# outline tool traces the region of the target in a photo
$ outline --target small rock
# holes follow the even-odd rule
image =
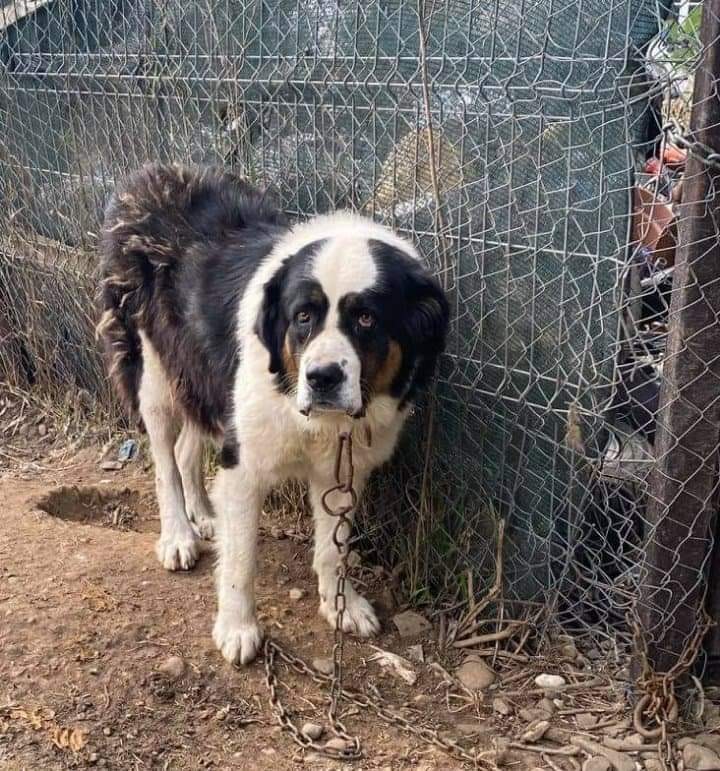
[[[264,755],[271,756],[275,755],[277,751],[273,748],[264,748],[260,750]]]
[[[37,430],[39,436],[42,437],[46,435],[48,431],[47,427],[45,423],[42,423],[38,425]]]
[[[482,729],[478,722],[463,722],[455,725],[455,730],[460,734],[466,736],[471,736],[477,733],[482,730]]]
[[[644,767],[646,771],[663,771],[667,766],[661,762],[659,758],[655,759],[646,759],[644,762]]]
[[[697,735],[694,739],[695,743],[709,748],[719,755],[720,755],[720,734],[702,733],[704,734]]]
[[[273,538],[280,540],[285,538],[286,534],[284,530],[278,526],[275,525],[270,527],[270,533]]]
[[[347,559],[347,564],[349,568],[357,568],[361,566],[362,560],[360,554],[355,549],[349,552]]]
[[[317,724],[308,722],[303,725],[301,729],[302,734],[307,738],[312,741],[317,741],[322,735],[324,731],[324,726]]]
[[[112,733],[112,731],[110,727],[107,726],[103,728],[103,734],[106,736],[110,736]]]
[[[612,766],[609,760],[601,756],[595,756],[587,759],[582,766],[582,771],[612,771]]]
[[[617,725],[607,726],[601,729],[601,733],[607,736],[613,737],[617,737],[626,731],[630,726],[630,719],[628,718],[620,721]]]
[[[408,659],[417,663],[423,663],[425,659],[424,655],[423,646],[420,644],[411,646],[407,649],[407,653]]]
[[[644,745],[647,741],[638,733],[632,733],[624,738],[624,743],[640,747]]]
[[[97,762],[99,758],[98,754],[94,752],[90,754],[88,759],[89,763],[93,764]]]
[[[100,468],[104,471],[118,471],[123,469],[123,465],[120,461],[110,460],[102,462]]]
[[[550,724],[548,720],[540,720],[531,724],[521,736],[521,742],[528,743],[536,743],[543,737],[550,727]]]
[[[690,743],[685,746],[682,751],[682,755],[685,769],[689,771],[720,771],[720,757],[711,749],[700,744]]]
[[[428,633],[432,628],[430,623],[420,614],[411,610],[397,614],[393,617],[393,621],[401,637],[412,637]]]
[[[353,744],[339,737],[334,738],[330,739],[324,744],[324,748],[330,750],[334,750],[340,752],[348,752],[353,748]]]
[[[334,668],[333,660],[329,658],[315,658],[312,662],[312,667],[317,671],[323,674],[328,675],[332,675]]]
[[[534,681],[539,688],[554,689],[558,689],[563,688],[566,684],[566,680],[562,676],[544,673],[537,676]]]
[[[299,588],[292,588],[289,592],[289,598],[294,601],[298,601],[304,598],[307,594],[306,590]]]
[[[535,708],[524,708],[518,711],[518,716],[523,720],[529,723],[538,720],[542,720],[547,718],[547,714],[545,711],[539,710]]]
[[[481,659],[468,659],[459,667],[455,671],[455,675],[465,688],[472,691],[481,691],[488,687],[495,681],[496,677],[495,673]]]
[[[510,715],[512,712],[512,708],[510,704],[501,697],[495,697],[492,702],[493,711],[501,715],[506,716]]]
[[[185,673],[185,663],[181,657],[177,656],[170,656],[158,667],[158,671],[171,680],[179,679]]]
[[[536,708],[550,716],[554,715],[556,710],[556,706],[552,700],[546,697],[537,702]]]
[[[596,716],[590,713],[579,713],[575,718],[577,726],[582,729],[588,729],[592,728],[596,725],[598,721]]]

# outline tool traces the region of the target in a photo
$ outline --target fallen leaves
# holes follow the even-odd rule
[[[76,728],[72,728],[56,726],[52,729],[51,738],[53,744],[60,749],[64,750],[68,749],[75,753],[83,749],[87,742],[87,729]]]
[[[43,731],[58,749],[75,753],[79,752],[87,745],[88,730],[77,727],[65,727],[58,724],[55,720],[55,711],[49,708],[41,706],[33,708],[15,707],[7,709],[7,715],[10,721],[17,721],[36,731]]]

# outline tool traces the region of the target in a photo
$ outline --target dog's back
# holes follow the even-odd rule
[[[230,172],[216,168],[194,169],[176,165],[147,164],[117,188],[107,208],[101,239],[101,318],[97,331],[103,341],[111,379],[126,409],[135,417],[138,409],[138,392],[142,368],[141,329],[153,343],[189,414],[207,430],[216,431],[221,421],[225,393],[207,393],[207,389],[218,389],[233,373],[232,347],[212,345],[214,340],[225,340],[233,330],[235,308],[247,277],[271,247],[273,235],[284,228],[284,218],[267,197]],[[210,366],[220,377],[202,378]],[[195,368],[181,367],[178,362],[187,362],[194,359]]]

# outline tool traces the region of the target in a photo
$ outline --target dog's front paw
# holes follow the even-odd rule
[[[380,624],[370,602],[363,597],[354,590],[347,587],[346,592],[346,599],[342,622],[343,631],[355,634],[360,637],[368,637],[376,635],[380,629]],[[320,613],[328,622],[333,629],[336,627],[336,621],[337,613],[335,607],[335,598],[334,593],[331,597],[325,598],[320,602]]]
[[[197,514],[191,515],[189,512],[188,517],[194,528],[200,537],[205,540],[213,540],[215,529],[214,519],[212,517],[205,514]]]
[[[240,664],[245,665],[254,660],[261,646],[263,637],[261,629],[255,621],[248,623],[240,623],[225,614],[218,614],[213,628],[213,640],[225,659],[232,664]]]
[[[174,532],[168,535],[161,535],[156,544],[155,550],[158,558],[165,569],[172,571],[191,569],[197,561],[200,553],[199,540],[189,526],[185,532]]]

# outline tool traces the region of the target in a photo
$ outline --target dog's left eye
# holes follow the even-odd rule
[[[375,323],[375,319],[373,315],[369,312],[361,312],[358,317],[358,323],[360,327],[365,329],[369,329],[373,327]]]

